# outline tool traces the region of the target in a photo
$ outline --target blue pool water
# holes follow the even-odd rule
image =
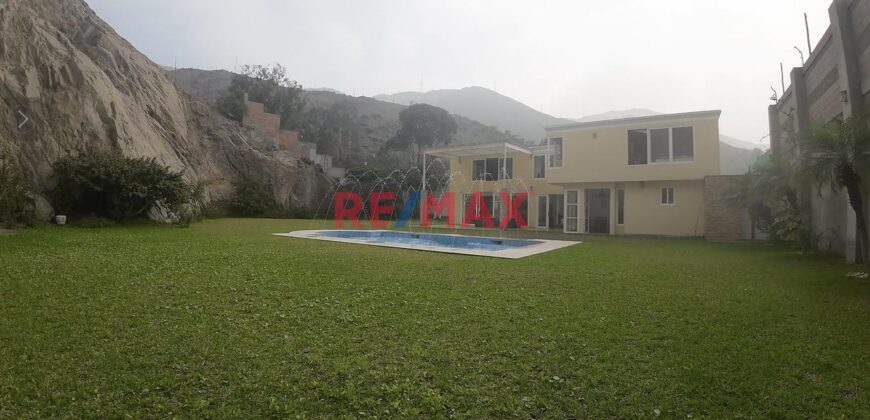
[[[541,243],[542,241],[514,239],[507,239],[443,235],[423,233],[418,233],[383,231],[325,231],[317,233],[319,237],[327,237],[362,240],[369,243],[378,244],[406,245],[447,247],[459,249],[497,251],[520,248],[527,246]]]

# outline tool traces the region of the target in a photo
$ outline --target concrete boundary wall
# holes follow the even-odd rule
[[[813,127],[840,118],[847,118],[860,112],[870,101],[870,0],[834,0],[828,8],[830,24],[803,66],[792,69],[790,76],[791,83],[777,103],[768,108],[771,136],[771,150],[776,158],[794,160],[799,155],[793,140],[806,133]],[[819,237],[820,248],[833,250],[844,254],[850,263],[856,260],[856,238],[855,215],[848,203],[848,198],[844,191],[836,191],[829,187],[802,190],[815,232]]]

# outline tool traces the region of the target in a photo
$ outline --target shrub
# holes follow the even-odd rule
[[[29,189],[26,181],[19,169],[12,161],[7,153],[0,151],[0,226],[4,226],[9,228],[21,226],[32,226],[37,223],[35,204],[29,196]]]
[[[285,207],[278,205],[272,190],[268,184],[253,179],[247,178],[235,184],[235,194],[228,207],[230,215],[242,217],[259,217],[277,219],[301,219],[312,218],[311,212],[303,207]],[[205,218],[218,218],[227,216],[227,207],[217,204],[213,204],[204,211]]]
[[[212,203],[212,204],[204,208],[201,213],[203,218],[210,219],[216,219],[229,217],[232,215],[229,209],[229,205],[225,203]]]
[[[55,191],[55,206],[69,215],[92,215],[106,217],[118,221],[127,221],[145,216],[154,206],[159,206],[178,216],[191,199],[191,188],[183,179],[181,174],[158,164],[154,158],[129,158],[109,153],[84,153],[79,155],[65,157],[54,164],[57,187]]]
[[[239,181],[235,185],[235,194],[230,204],[230,209],[234,215],[246,217],[261,217],[266,216],[277,209],[276,201],[270,186],[262,182],[248,178]]]
[[[814,247],[814,238],[810,227],[801,215],[800,211],[785,207],[775,211],[772,215],[772,221],[768,231],[772,240],[788,243],[805,253]]]

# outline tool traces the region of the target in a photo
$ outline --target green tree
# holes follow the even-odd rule
[[[742,176],[737,185],[729,195],[729,201],[735,206],[747,209],[752,227],[768,233],[772,240],[785,242],[797,247],[804,251],[809,251],[814,243],[807,216],[802,208],[797,186],[800,185],[794,166],[784,159],[773,157],[764,159],[759,159],[750,172]]]
[[[231,119],[241,122],[246,112],[245,93],[250,101],[263,103],[267,112],[274,113],[281,117],[281,128],[288,129],[294,129],[299,125],[304,105],[304,99],[302,95],[302,87],[296,82],[289,79],[286,75],[286,68],[277,63],[273,66],[253,65],[246,65],[242,67],[241,73],[234,76],[226,94],[217,103],[218,110]]]
[[[67,156],[54,163],[54,173],[57,184],[54,194],[56,207],[64,213],[76,216],[95,214],[120,221],[127,221],[144,216],[155,206],[160,206],[179,216],[191,197],[191,187],[184,181],[180,172],[175,172],[157,163],[154,158],[129,158],[121,156],[116,153],[97,152]]]
[[[728,194],[727,199],[732,206],[742,209],[746,209],[750,220],[750,240],[755,240],[756,229],[767,233],[770,226],[772,217],[772,211],[767,202],[768,194],[760,187],[763,181],[762,172],[752,167],[750,171],[740,177],[735,186]]]
[[[317,133],[317,149],[318,153],[332,156],[341,161],[347,157],[348,149],[355,144],[358,144],[358,138],[360,126],[357,110],[349,101],[339,101],[320,113],[320,121]]]
[[[856,235],[861,258],[867,271],[870,272],[870,247],[868,243],[866,199],[866,189],[868,185],[868,171],[870,171],[870,132],[867,114],[861,114],[842,120],[835,120],[814,129],[806,136],[799,138],[800,168],[802,176],[820,188],[825,185],[829,185],[835,190],[846,189],[850,205],[856,216]]]
[[[414,104],[403,110],[400,114],[400,120],[401,126],[396,135],[384,146],[393,150],[404,150],[409,152],[416,165],[422,165],[422,151],[426,148],[438,145],[445,145],[450,143],[458,130],[458,126],[454,118],[445,109],[426,104]]]

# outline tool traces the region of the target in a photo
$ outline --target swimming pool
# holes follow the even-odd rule
[[[443,234],[421,233],[380,230],[307,230],[287,233],[274,234],[280,236],[379,246],[436,252],[516,259],[574,245],[580,243],[575,241],[566,241],[535,239],[516,239]]]

